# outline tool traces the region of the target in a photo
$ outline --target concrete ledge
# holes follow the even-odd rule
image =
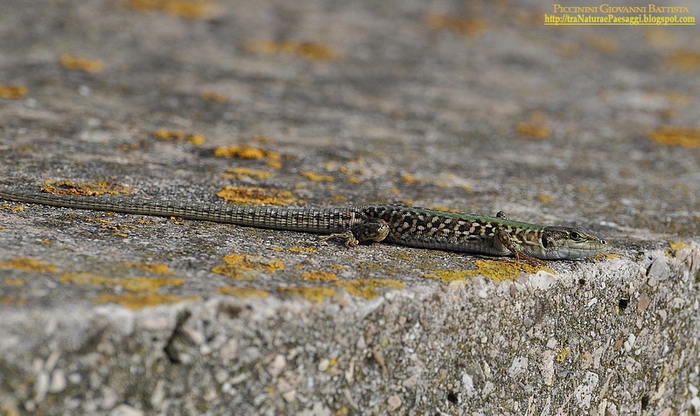
[[[59,316],[50,311],[4,311],[0,329],[0,373],[4,374],[1,401],[6,412],[144,414],[178,412],[194,413],[279,414],[430,413],[438,411],[448,414],[555,414],[559,412],[622,415],[650,411],[657,415],[700,410],[698,367],[690,365],[699,355],[697,338],[686,334],[699,332],[697,284],[700,252],[696,246],[673,251],[659,250],[641,253],[635,262],[623,257],[571,265],[573,270],[550,275],[543,272],[497,283],[481,277],[444,284],[430,282],[400,290],[391,290],[371,301],[342,294],[318,304],[302,299],[216,297],[206,301],[156,307],[135,312],[116,306],[64,309]]]

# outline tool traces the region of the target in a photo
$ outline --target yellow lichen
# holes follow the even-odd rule
[[[86,285],[88,284],[102,286],[108,288],[119,286],[131,292],[155,292],[162,286],[179,286],[185,283],[184,279],[174,278],[130,277],[120,278],[105,276],[87,272],[77,272],[75,273],[67,273],[61,276],[60,281],[63,283],[68,283],[80,285]]]
[[[21,286],[25,284],[25,280],[20,278],[11,278],[7,277],[4,279],[4,283],[10,286]]]
[[[314,280],[329,281],[333,281],[337,280],[336,274],[332,272],[317,271],[315,272],[306,272],[302,273],[302,277],[306,280]]]
[[[0,304],[2,304],[10,306],[20,306],[26,304],[26,299],[22,298],[17,298],[6,296],[0,296]]]
[[[243,49],[249,52],[268,55],[281,54],[292,54],[297,55],[309,60],[335,60],[341,55],[329,46],[320,43],[312,42],[299,42],[286,40],[282,41],[260,41],[252,40],[244,43]]]
[[[42,192],[58,194],[81,196],[98,196],[104,194],[127,194],[131,192],[132,187],[113,184],[103,180],[98,180],[86,182],[77,182],[70,180],[66,180],[56,181],[46,180],[41,189]]]
[[[689,49],[680,49],[670,54],[665,61],[666,65],[681,71],[692,72],[700,70],[700,53]]]
[[[700,147],[700,128],[690,127],[685,127],[665,126],[655,130],[648,130],[647,135],[649,138],[659,144],[671,146],[680,146],[684,148],[696,148]]]
[[[219,147],[214,150],[214,155],[218,157],[222,157],[231,158],[233,157],[241,159],[260,159],[268,155],[268,151],[248,145],[236,145],[223,147]]]
[[[167,265],[163,264],[143,263],[126,263],[127,267],[130,267],[148,271],[158,274],[172,274],[173,272],[169,269]]]
[[[416,183],[420,181],[412,175],[408,173],[406,173],[402,175],[402,180],[407,183]]]
[[[536,139],[543,139],[549,137],[551,134],[551,128],[544,124],[545,117],[543,112],[539,111],[535,111],[528,121],[519,122],[516,126],[518,133],[524,137]]]
[[[18,99],[24,97],[28,91],[26,87],[22,85],[6,84],[0,84],[0,98],[9,99]]]
[[[426,24],[429,29],[437,31],[441,30],[445,30],[459,33],[466,36],[473,36],[485,30],[488,26],[485,20],[476,18],[472,19],[439,15],[428,15],[426,18]]]
[[[555,275],[555,271],[545,266],[534,266],[528,263],[522,261],[508,260],[493,260],[483,259],[481,260],[475,260],[474,263],[478,268],[474,270],[439,270],[421,275],[421,277],[437,280],[447,283],[456,280],[466,281],[465,277],[470,277],[482,275],[495,281],[502,281],[508,279],[514,279],[521,273],[533,274],[540,270],[544,270]]]
[[[613,53],[617,50],[618,46],[618,42],[615,38],[594,33],[590,32],[587,32],[583,39],[583,43],[588,46],[601,52],[608,54]]]
[[[241,280],[252,280],[254,276],[253,272],[259,271],[267,273],[272,273],[277,270],[284,269],[284,262],[273,258],[264,258],[260,256],[233,253],[224,257],[226,265],[216,266],[212,268],[212,272],[229,276]]]
[[[204,90],[200,92],[200,98],[204,100],[217,102],[218,103],[224,103],[228,101],[228,97],[224,94],[219,92],[208,90]]]
[[[2,207],[8,209],[12,211],[22,211],[24,210],[23,206],[18,204],[17,205],[13,205],[4,203],[3,202]]]
[[[466,277],[469,270],[436,270],[431,272],[422,274],[421,277],[440,281],[445,284],[448,284],[453,281],[466,281],[465,277]]]
[[[282,287],[278,289],[281,293],[286,294],[293,296],[298,296],[303,297],[312,302],[321,303],[325,297],[331,297],[337,292],[331,288],[323,287]]]
[[[287,205],[296,202],[302,202],[295,197],[291,192],[286,190],[270,189],[255,187],[226,186],[216,195],[228,201],[240,204],[245,204],[249,203],[262,204]]]
[[[55,272],[57,268],[53,265],[49,264],[43,264],[37,260],[21,257],[19,257],[14,259],[2,262],[0,262],[0,267],[5,268],[12,268],[25,271],[32,272]]]
[[[332,196],[331,194],[331,199],[334,204],[341,204],[347,202],[347,196],[338,194],[333,194]]]
[[[267,171],[257,169],[242,167],[234,167],[226,170],[221,176],[228,179],[245,179],[249,178],[258,179],[266,179],[270,177],[271,173]]]
[[[306,254],[311,253],[316,253],[317,251],[318,250],[312,247],[292,247],[287,250],[294,253]]]
[[[351,295],[368,299],[372,299],[380,295],[376,289],[381,288],[402,288],[406,285],[401,281],[390,279],[353,279],[355,280],[339,281],[335,281],[334,284],[347,290]]]
[[[79,56],[74,55],[65,53],[60,56],[60,61],[63,67],[67,69],[74,70],[81,70],[86,72],[95,73],[99,72],[103,70],[104,65],[102,61]]]
[[[674,250],[685,249],[692,249],[692,246],[684,242],[678,241],[670,241],[669,244],[670,248]]]
[[[312,171],[300,171],[299,174],[313,181],[333,181],[334,179],[332,176],[328,175],[324,175],[318,174]]]
[[[128,0],[127,5],[133,9],[140,12],[153,11],[161,11],[174,16],[193,19],[201,18],[212,14],[217,8],[218,2],[207,0]]]
[[[265,297],[269,296],[269,292],[262,290],[251,288],[243,287],[239,287],[225,286],[225,287],[216,288],[216,292],[220,294],[242,298],[253,297]]]
[[[129,277],[117,279],[116,284],[131,292],[155,292],[162,286],[166,285],[173,286],[179,286],[185,283],[184,279],[176,278],[164,278],[142,277]]]
[[[161,140],[167,140],[186,141],[196,145],[202,145],[206,140],[205,136],[201,134],[186,133],[182,130],[162,128],[157,130],[153,134],[154,137]]]
[[[130,309],[139,310],[148,307],[156,306],[162,304],[167,304],[188,301],[200,300],[200,296],[182,296],[171,294],[149,293],[137,293],[126,292],[126,293],[117,295],[113,294],[101,294],[93,300],[94,304],[116,303]]]
[[[568,356],[569,352],[568,348],[562,346],[562,347],[558,353],[556,358],[558,362],[563,362],[566,358]]]

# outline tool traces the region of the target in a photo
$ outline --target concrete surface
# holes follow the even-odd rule
[[[696,26],[549,27],[542,23],[553,4],[542,1],[480,2],[366,1],[193,2],[180,0],[36,1],[6,0],[0,18],[0,176],[3,186],[56,186],[75,191],[108,191],[206,202],[230,185],[245,202],[264,200],[321,205],[394,202],[488,214],[504,209],[513,220],[583,225],[607,237],[614,247],[607,255],[583,261],[549,262],[539,269],[505,260],[385,245],[348,248],[309,235],[165,218],[155,218],[0,202],[0,410],[5,414],[270,414],[329,415],[370,414],[514,414],[674,415],[700,413],[700,272],[700,124],[700,37]],[[692,16],[700,14],[695,1],[657,3],[688,7]]]

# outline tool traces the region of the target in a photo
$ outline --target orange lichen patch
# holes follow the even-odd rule
[[[347,178],[348,182],[355,184],[357,184],[361,183],[361,179],[359,177],[355,176],[351,176]]]
[[[260,271],[258,272],[272,273],[277,270],[284,269],[284,263],[278,259],[270,258],[264,258],[261,256],[234,253],[224,257],[225,265],[212,267],[212,272],[232,277],[239,280],[254,280],[253,272]]]
[[[498,282],[508,279],[514,279],[521,273],[533,274],[540,270],[544,270],[555,275],[555,271],[550,268],[543,266],[534,266],[522,261],[506,260],[485,260],[475,260],[474,262],[477,267],[475,270],[439,270],[421,275],[421,277],[442,281],[444,283],[449,283],[456,280],[466,281],[466,277],[471,277],[481,275]]]
[[[55,272],[57,268],[53,265],[49,264],[44,264],[36,260],[22,257],[19,257],[14,259],[2,262],[0,262],[0,267],[5,268],[12,268],[25,271],[34,272]]]
[[[655,130],[648,130],[647,135],[650,139],[662,145],[675,146],[680,146],[684,148],[696,148],[700,147],[700,128],[690,127],[683,127],[665,126]]]
[[[590,32],[587,32],[583,39],[583,43],[588,46],[599,51],[607,54],[614,53],[618,48],[618,43],[615,38],[601,35]]]
[[[339,281],[335,281],[334,284],[347,290],[351,295],[368,299],[372,299],[380,295],[376,289],[381,288],[402,288],[406,285],[401,281],[390,279],[353,279],[355,280]]]
[[[95,285],[109,288],[119,286],[131,292],[155,292],[162,286],[181,286],[186,282],[182,279],[176,278],[129,277],[119,278],[104,276],[86,272],[79,272],[77,273],[68,273],[61,276],[60,281],[63,283],[68,283],[80,285]]]
[[[226,186],[216,195],[228,201],[240,204],[245,204],[249,203],[260,204],[287,205],[295,202],[300,203],[304,202],[295,197],[290,191],[285,190],[271,189],[255,187],[248,187]]]
[[[4,279],[4,283],[7,285],[12,286],[21,286],[25,284],[25,280],[20,278],[10,278],[8,277]]]
[[[278,289],[280,293],[289,295],[294,296],[299,296],[303,297],[312,302],[321,303],[325,297],[332,297],[336,292],[335,290],[330,288],[324,287],[282,287]]]
[[[666,58],[665,63],[668,66],[681,71],[692,72],[700,70],[700,53],[696,51],[687,49],[681,49],[672,53]]]
[[[258,179],[265,179],[271,177],[271,172],[257,169],[242,167],[236,167],[234,168],[230,168],[225,171],[225,173],[221,174],[221,177],[229,179],[245,179],[249,178]]]
[[[200,296],[182,296],[170,294],[150,293],[135,293],[126,292],[126,293],[117,295],[113,294],[102,294],[93,300],[93,304],[101,304],[112,303],[119,304],[129,309],[138,310],[163,304],[168,304],[187,301],[199,300]]]
[[[46,180],[41,189],[42,192],[57,194],[80,196],[98,196],[104,194],[129,194],[133,188],[128,186],[118,185],[101,180],[85,182],[76,182],[69,180],[54,181]]]
[[[452,17],[443,15],[428,15],[426,18],[426,24],[429,29],[437,31],[440,30],[446,30],[456,32],[466,36],[474,36],[485,30],[489,26],[485,20],[476,18],[472,19]]]
[[[60,61],[63,67],[70,70],[80,70],[91,73],[96,73],[102,71],[104,67],[104,65],[102,61],[79,56],[74,55],[66,53],[62,53],[60,57]]]
[[[220,294],[242,298],[253,297],[265,297],[269,296],[269,292],[262,290],[251,288],[243,287],[239,287],[225,286],[225,287],[216,288],[216,292]]]
[[[516,126],[518,133],[524,137],[536,139],[543,139],[549,137],[551,134],[551,129],[544,122],[545,118],[544,113],[536,110],[528,121],[519,122]]]
[[[11,99],[18,99],[24,97],[27,93],[27,89],[24,85],[4,84],[0,84],[0,98]]]
[[[156,139],[167,140],[186,141],[198,145],[202,145],[206,140],[204,135],[198,134],[186,133],[181,130],[173,129],[162,128],[155,131],[153,135]]]
[[[329,181],[329,182],[334,180],[334,177],[329,175],[323,175],[310,171],[300,171],[299,174],[313,181]]]
[[[168,275],[173,273],[166,264],[144,263],[126,263],[127,267],[135,268],[148,271],[153,273],[160,274],[168,274]]]
[[[678,241],[671,241],[667,244],[669,244],[670,248],[674,250],[685,249],[692,249],[692,246],[684,242]]]
[[[243,49],[249,52],[268,55],[281,54],[292,54],[297,55],[309,60],[334,60],[340,57],[339,53],[329,46],[320,43],[314,42],[278,41],[252,41],[244,42]]]
[[[306,272],[302,273],[302,277],[306,280],[314,280],[329,281],[333,281],[337,280],[336,274],[332,272],[317,271],[315,272]]]
[[[538,196],[537,194],[537,198],[540,202],[547,203],[553,201],[554,198],[550,195],[544,194],[539,194]]]
[[[219,2],[204,0],[128,0],[127,5],[133,9],[140,12],[155,11],[161,11],[174,16],[193,19],[202,18],[212,14],[217,8]]]
[[[207,101],[213,101],[219,103],[224,103],[228,101],[228,96],[222,93],[214,91],[208,90],[204,90],[200,92],[200,98]]]

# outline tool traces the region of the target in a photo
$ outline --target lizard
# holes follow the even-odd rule
[[[159,201],[141,197],[104,195],[99,197],[57,194],[25,189],[0,189],[0,199],[74,209],[105,211],[152,216],[178,217],[186,219],[235,224],[241,226],[323,234],[322,240],[340,238],[349,248],[362,243],[384,242],[419,248],[444,250],[494,256],[513,256],[518,260],[539,263],[543,260],[564,260],[590,257],[605,251],[608,245],[606,241],[581,227],[549,226],[510,220],[502,211],[494,217],[429,209],[397,204],[378,204],[337,207],[283,207],[268,205],[243,205],[216,203],[191,203],[171,200]]]

